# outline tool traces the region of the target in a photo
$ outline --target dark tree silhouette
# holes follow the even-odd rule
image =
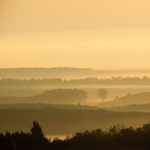
[[[31,136],[32,142],[31,146],[33,150],[37,150],[46,149],[48,150],[49,148],[48,149],[49,145],[49,142],[47,138],[45,138],[41,127],[40,126],[37,121],[33,121],[33,127],[32,125],[30,132],[31,130]]]
[[[97,93],[97,97],[98,95],[102,100],[103,101],[106,97],[108,94],[107,90],[105,89],[99,89]]]
[[[32,126],[30,131],[31,131],[32,136],[44,137],[44,135],[42,129],[38,123],[37,121],[33,121],[33,126]]]
[[[74,136],[69,137],[69,136],[64,140],[62,140],[56,137],[53,141],[48,141],[43,135],[42,130],[37,121],[33,121],[33,126],[31,129],[31,133],[25,133],[21,131],[21,132],[16,131],[15,133],[6,132],[5,134],[0,133],[0,150],[53,150],[77,150],[75,149],[82,150],[101,150],[105,149],[116,150],[114,149],[121,150],[129,149],[132,150],[149,150],[150,148],[150,123],[146,124],[145,124],[141,127],[135,129],[132,127],[124,128],[126,127],[118,125],[113,127],[112,128],[111,126],[109,130],[104,131],[100,129],[93,130],[91,131],[87,130],[83,132],[78,132],[73,135]]]

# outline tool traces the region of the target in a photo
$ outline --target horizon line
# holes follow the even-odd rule
[[[101,70],[108,71],[106,70],[111,71],[126,71],[129,70],[127,71],[131,70],[129,71],[133,70],[131,71],[140,70],[150,70],[150,68],[148,69],[98,69],[88,68],[82,67],[84,68],[74,67],[7,67],[9,68],[3,67],[5,68],[0,68],[1,69],[85,69],[89,70],[87,69],[97,71],[97,70]]]

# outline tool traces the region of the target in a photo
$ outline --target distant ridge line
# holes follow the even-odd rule
[[[99,70],[95,70],[90,68],[86,68],[60,67],[54,67],[50,68],[38,67],[30,68],[0,68],[0,79],[5,78],[16,78],[20,79],[33,78],[62,78],[66,79],[77,78],[96,77],[102,77],[107,78],[105,77],[120,76],[150,76],[150,69],[138,69],[132,70],[134,69],[118,70],[105,70],[103,69]]]
[[[85,68],[70,67],[18,67],[14,68],[0,68],[0,70],[5,69],[5,70],[14,69],[69,69],[82,70],[82,69],[85,70],[102,71],[150,71],[150,69],[99,69]]]

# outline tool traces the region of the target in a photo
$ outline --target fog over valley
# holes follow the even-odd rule
[[[0,150],[104,150],[150,150],[150,46],[150,0],[67,0],[63,1],[59,0],[0,0]]]

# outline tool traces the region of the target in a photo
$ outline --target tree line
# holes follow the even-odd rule
[[[150,103],[146,104],[135,104],[124,106],[120,106],[108,107],[110,108],[106,107],[104,108],[103,106],[103,109],[107,110],[118,111],[123,112],[123,111],[127,112],[131,111],[144,112],[150,112]]]
[[[87,94],[88,94],[87,92],[83,90],[79,90],[75,88],[76,89],[55,89],[47,91],[46,91],[43,93],[38,95],[25,97],[14,97],[16,96],[4,97],[5,96],[0,97],[0,102],[1,104],[12,103],[41,103],[39,102],[48,103],[66,103],[81,102],[85,102],[87,98]]]
[[[4,133],[5,131],[9,129],[9,132],[14,132],[18,130],[28,131],[30,124],[33,120],[37,120],[41,124],[43,128],[45,133],[54,135],[56,134],[60,134],[64,135],[73,133],[77,131],[83,131],[87,129],[91,130],[94,128],[108,129],[110,126],[116,125],[121,123],[126,125],[128,128],[128,126],[132,126],[136,127],[140,126],[145,122],[146,122],[150,121],[150,113],[134,112],[118,112],[108,111],[100,109],[96,110],[92,109],[91,110],[83,109],[66,109],[50,108],[46,107],[48,108],[24,109],[0,109],[0,132]]]
[[[72,78],[76,77],[77,78],[89,77],[108,76],[118,76],[123,74],[124,75],[148,75],[150,74],[150,70],[142,69],[144,70],[95,70],[88,68],[75,68],[63,67],[65,68],[60,67],[58,68],[0,68],[0,78],[22,78],[20,79],[27,78],[55,78],[53,77],[62,78]]]
[[[136,128],[130,127],[126,128],[120,125],[111,127],[107,130],[103,131],[102,129],[91,130],[91,131],[87,130],[83,132],[77,132],[71,136],[67,136],[66,139],[62,140],[56,137],[53,141],[44,137],[43,131],[41,127],[37,121],[33,121],[33,125],[31,127],[30,132],[24,133],[26,132],[21,131],[21,132],[16,131],[15,133],[6,132],[5,134],[0,133],[0,149],[3,150],[39,150],[43,149],[50,150],[85,150],[116,149],[124,149],[143,150],[150,149],[150,123],[145,124],[141,127]]]
[[[85,105],[81,105],[80,103],[76,104],[59,104],[45,103],[47,104],[43,103],[12,103],[10,104],[0,104],[0,109],[36,109],[51,108],[66,109],[78,109],[89,110],[93,109],[94,110],[98,110],[99,108],[100,107]]]
[[[64,79],[64,80],[60,78],[51,78],[37,79],[31,78],[33,79],[22,79],[4,78],[0,80],[0,87],[6,88],[7,87],[31,87],[52,86],[70,86],[74,85],[78,86],[83,85],[121,85],[119,86],[126,85],[150,85],[150,78],[146,76],[141,77],[143,78],[137,77],[125,77],[117,76],[119,77],[103,78],[99,78],[91,77],[80,79],[68,79],[70,80]]]
[[[103,103],[100,103],[99,106],[102,107],[119,106],[135,104],[141,104],[146,103],[144,104],[150,103],[150,92],[145,92],[141,93],[133,94],[127,93],[125,96],[119,97],[118,96],[114,98],[114,100]]]

